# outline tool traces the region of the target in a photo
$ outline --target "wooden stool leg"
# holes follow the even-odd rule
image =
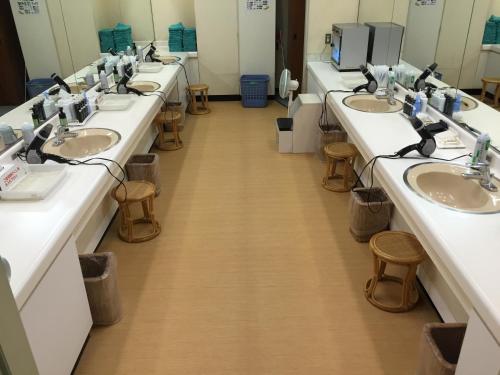
[[[351,176],[350,178],[351,172],[351,163],[350,165],[351,158],[347,158],[345,159],[344,170],[344,177],[343,175],[344,182],[344,186],[345,190],[349,190],[350,189],[350,185],[349,187]]]
[[[202,105],[205,110],[208,110],[208,90],[203,90],[201,95],[202,103],[203,103]]]
[[[383,265],[380,263],[377,256],[373,255],[373,259],[374,273],[373,277],[370,280],[369,279],[365,288],[365,295],[369,300],[373,298],[374,293],[379,280],[381,280],[381,274],[382,276],[385,270],[385,264]],[[383,266],[383,271],[382,269]]]
[[[487,85],[488,85],[487,81],[485,81],[483,80],[482,90],[480,98],[481,101],[484,102],[486,94]]]
[[[408,267],[408,271],[403,281],[402,293],[401,310],[409,310],[418,300],[418,292],[417,295],[417,300],[412,302],[412,294],[415,289],[415,285],[414,285],[416,277],[417,265],[410,265]]]
[[[192,114],[196,114],[197,112],[197,106],[196,93],[192,91],[190,91],[191,101],[190,107],[190,111]]]

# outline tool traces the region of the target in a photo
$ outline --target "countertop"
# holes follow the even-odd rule
[[[389,195],[407,223],[426,249],[431,259],[445,266],[447,270],[441,270],[449,273],[462,289],[494,336],[500,342],[500,214],[482,215],[467,214],[446,209],[421,198],[407,188],[403,179],[404,172],[411,165],[432,160],[390,160],[378,159],[375,170],[375,175]],[[405,146],[420,141],[419,137],[407,120],[399,114],[380,114],[366,113],[354,110],[342,104],[343,98],[351,94],[341,93],[330,93],[328,99],[328,104],[339,118],[352,141],[356,144],[365,160],[370,160],[373,156],[392,154]],[[330,64],[322,62],[310,62],[307,68],[324,91],[332,89],[344,89],[340,75],[353,73],[338,73]],[[432,156],[448,159],[453,158],[468,152],[464,150],[437,150]],[[465,143],[470,147],[473,141],[469,138]],[[462,159],[455,162],[463,164],[466,159]]]
[[[12,271],[10,283],[18,308],[22,307],[37,284],[75,230],[82,216],[95,200],[101,200],[108,192],[113,180],[103,166],[71,166],[63,182],[44,200],[33,202],[18,202],[0,201],[0,224],[3,236],[0,254],[9,261]],[[158,96],[134,97],[134,104],[124,111],[97,112],[84,127],[103,127],[118,131],[121,136],[120,142],[112,148],[96,156],[116,160],[123,164],[130,151],[135,149],[162,104],[162,100]],[[155,81],[161,84],[161,91],[167,93],[172,88],[181,67],[177,65],[165,65],[160,73],[139,74],[133,79]],[[186,53],[175,53],[185,62],[187,58]],[[2,155],[0,162],[5,163],[8,155]]]

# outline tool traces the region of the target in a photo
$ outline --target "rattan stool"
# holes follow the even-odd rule
[[[156,147],[161,150],[166,151],[173,151],[183,148],[183,143],[180,138],[178,126],[182,118],[182,114],[177,111],[166,110],[168,111],[159,112],[154,121],[158,131],[158,137],[156,141]],[[172,131],[173,138],[167,139],[165,133],[165,128],[168,124]]]
[[[324,151],[327,161],[327,167],[325,176],[323,179],[323,187],[328,190],[336,192],[346,192],[350,190],[352,186],[352,172],[355,160],[357,156],[358,152],[356,148],[353,144],[342,142],[330,143],[324,147]],[[342,175],[336,174],[337,162],[344,161],[344,170]],[[333,180],[342,180],[341,184],[335,184]]]
[[[201,115],[210,113],[210,110],[208,106],[208,92],[209,86],[205,84],[192,84],[187,87],[188,94],[191,100],[188,108],[190,113],[194,115]],[[200,95],[201,101],[198,103],[197,98],[198,93]]]
[[[390,312],[404,312],[413,308],[419,299],[419,294],[416,288],[416,273],[418,265],[425,259],[425,252],[421,245],[414,235],[405,232],[389,231],[384,231],[373,236],[370,241],[370,248],[373,254],[374,260],[374,274],[372,278],[367,281],[365,289],[365,296],[371,304],[382,310]],[[375,296],[375,291],[378,283],[384,281],[395,282],[402,285],[402,295],[399,305],[388,305],[377,300]],[[404,278],[384,274],[388,263],[407,267],[407,272]]]
[[[487,84],[495,84],[496,86],[495,92],[494,103],[495,107],[500,105],[500,77],[483,77],[481,80],[483,84],[482,88],[481,97],[480,99],[483,103],[486,95]]]
[[[125,188],[120,184],[112,190],[111,195],[119,204],[121,222],[118,230],[118,234],[121,239],[127,242],[134,243],[147,241],[157,236],[161,231],[160,225],[155,218],[154,209],[155,184],[145,181],[124,181]],[[151,224],[151,232],[141,236],[134,235],[134,225],[141,224]],[[141,203],[144,216],[138,219],[133,219],[130,208],[132,203]]]

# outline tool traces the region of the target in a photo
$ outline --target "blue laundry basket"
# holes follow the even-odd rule
[[[51,78],[40,78],[38,79],[33,79],[27,82],[26,85],[27,90],[29,98],[32,98],[40,94],[49,89],[56,84],[55,83]]]
[[[257,108],[266,107],[267,105],[268,84],[270,79],[269,75],[242,75],[240,79],[242,102],[243,107],[252,108]]]

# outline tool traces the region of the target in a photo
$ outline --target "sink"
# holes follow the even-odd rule
[[[356,110],[364,112],[375,113],[392,113],[401,111],[403,108],[403,103],[396,99],[394,105],[390,105],[387,101],[387,99],[379,99],[373,95],[365,94],[359,94],[346,97],[343,101],[344,105]]]
[[[127,87],[134,88],[142,92],[153,92],[159,89],[160,89],[161,85],[159,83],[152,81],[132,81],[127,83]]]
[[[461,165],[445,163],[421,163],[413,166],[407,169],[404,175],[404,180],[407,186],[414,192],[423,198],[446,208],[458,211],[476,214],[490,214],[500,212],[500,192],[491,192],[480,186],[479,180],[465,179],[461,174],[470,170],[466,167]]]
[[[121,138],[120,134],[113,130],[102,128],[90,128],[73,131],[78,135],[73,138],[66,138],[63,144],[56,146],[53,144],[54,138],[49,139],[44,145],[42,149],[43,152],[58,155],[67,158],[80,158],[95,155],[105,151],[111,148],[119,142]]]
[[[462,111],[469,111],[474,109],[477,108],[478,104],[477,101],[474,100],[468,97],[462,97],[461,110]]]
[[[68,86],[70,87],[71,93],[72,94],[79,94],[88,89],[88,86],[84,83],[69,83]]]

